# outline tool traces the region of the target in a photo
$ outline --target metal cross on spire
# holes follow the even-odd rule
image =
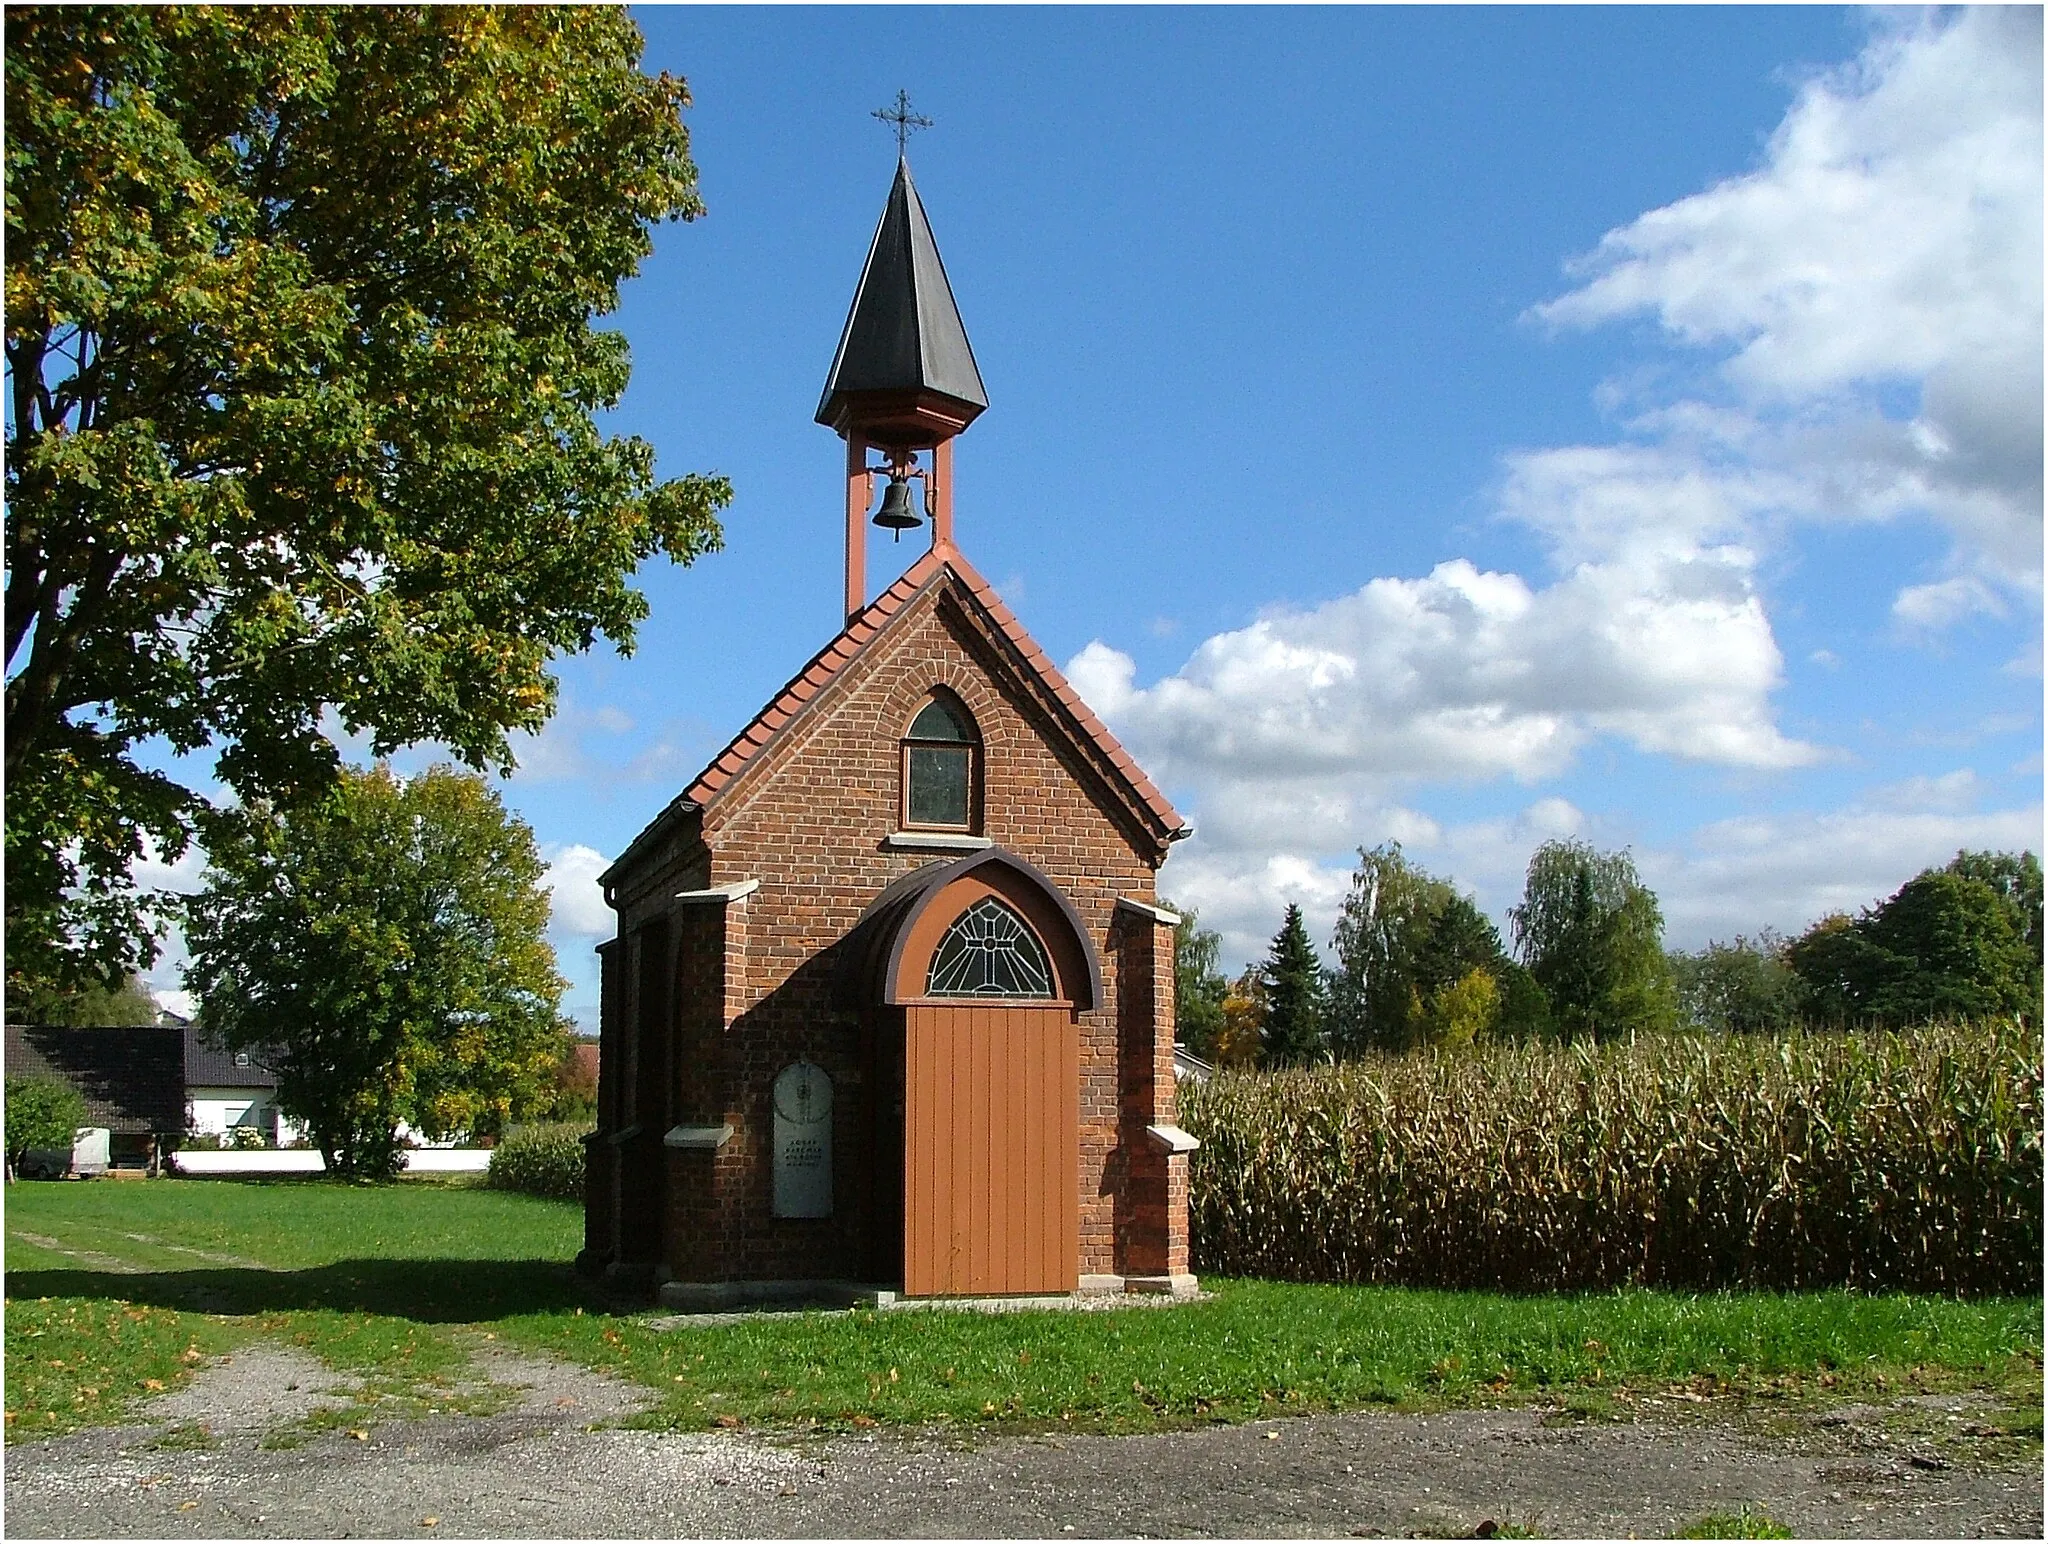
[[[905,154],[908,137],[915,131],[933,126],[933,120],[911,111],[907,90],[899,88],[893,108],[874,110],[872,116],[894,126],[899,148],[899,158]]]

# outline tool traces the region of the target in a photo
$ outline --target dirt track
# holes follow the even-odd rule
[[[346,1404],[333,1375],[277,1349],[249,1347],[150,1411],[151,1425],[85,1431],[60,1440],[8,1447],[5,1526],[8,1537],[493,1536],[1028,1536],[1032,1537],[1462,1535],[1489,1521],[1550,1536],[1667,1536],[1704,1514],[1756,1506],[1803,1536],[2042,1537],[2042,1470],[1947,1466],[1931,1451],[1888,1433],[1881,1412],[1852,1410],[1799,1441],[1769,1441],[1711,1421],[1554,1425],[1536,1410],[1322,1416],[1142,1437],[1005,1438],[965,1447],[948,1438],[868,1435],[792,1442],[746,1432],[678,1435],[590,1427],[633,1410],[639,1392],[582,1370],[496,1352],[478,1370],[519,1393],[500,1414],[393,1421],[321,1432],[290,1448],[274,1445],[315,1407]]]

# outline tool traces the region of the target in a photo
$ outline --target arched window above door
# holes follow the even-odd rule
[[[963,705],[946,693],[935,691],[914,719],[902,742],[901,770],[902,792],[901,822],[904,828],[972,832],[975,822],[979,773],[980,736]]]
[[[1050,998],[1053,994],[1053,972],[1044,946],[1018,912],[991,895],[975,901],[948,929],[933,952],[925,993],[932,997]]]

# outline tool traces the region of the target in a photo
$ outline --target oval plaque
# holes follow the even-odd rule
[[[818,1218],[831,1216],[833,1207],[832,1142],[832,1082],[823,1069],[805,1060],[786,1067],[773,1083],[774,1216],[788,1218]]]

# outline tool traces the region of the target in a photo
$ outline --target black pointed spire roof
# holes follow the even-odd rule
[[[988,406],[985,390],[922,205],[904,159],[900,158],[893,186],[874,237],[816,416],[818,423],[843,430],[852,395],[872,393],[933,393],[948,400],[962,428]]]

